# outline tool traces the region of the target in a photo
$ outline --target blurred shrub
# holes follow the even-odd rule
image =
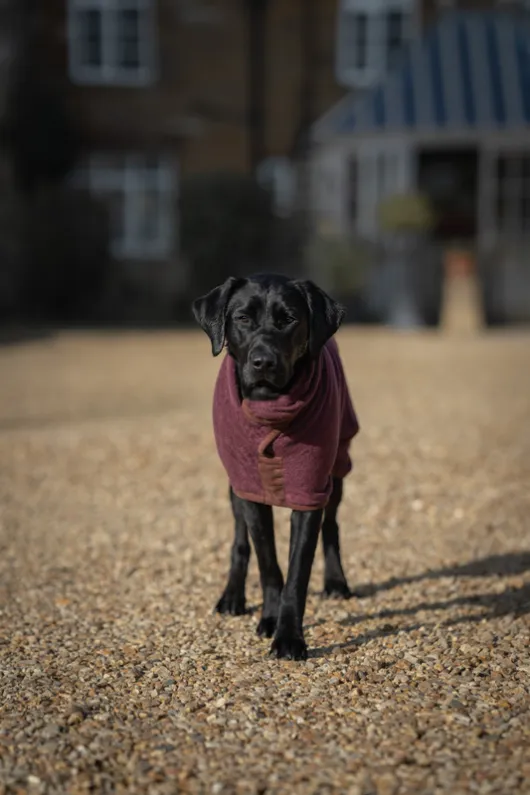
[[[267,267],[270,256],[276,220],[273,213],[271,193],[259,186],[252,177],[222,172],[191,176],[183,179],[181,188],[180,217],[180,235],[182,256],[190,263],[192,277],[190,287],[195,292],[208,289],[231,275],[242,275]]]
[[[431,203],[427,197],[420,193],[405,193],[390,196],[379,204],[379,220],[382,231],[391,233],[410,232],[426,233],[433,229],[436,219]]]
[[[309,241],[305,251],[305,261],[308,275],[323,288],[337,296],[344,297],[360,292],[366,281],[368,272],[374,261],[374,251],[372,246],[358,237],[327,234],[315,234]]]
[[[76,320],[94,317],[103,296],[106,280],[109,276],[110,259],[108,253],[109,240],[108,217],[105,208],[84,192],[57,186],[46,186],[36,191],[28,205],[27,223],[31,233],[31,239],[26,241],[25,298],[28,309],[34,317],[58,320]]]
[[[378,259],[378,250],[376,245],[353,235],[340,235],[336,233],[324,233],[320,232],[311,237],[304,251],[305,274],[346,307],[346,320],[350,322],[372,322],[375,318],[369,303],[369,287]]]

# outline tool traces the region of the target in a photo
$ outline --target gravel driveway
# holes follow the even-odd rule
[[[350,582],[362,588],[363,597],[343,603],[321,601],[322,563],[320,550],[311,583],[306,619],[310,659],[306,664],[268,660],[268,643],[255,637],[260,597],[255,557],[251,564],[247,598],[254,611],[244,618],[224,618],[211,613],[226,576],[232,529],[224,475],[215,453],[210,420],[211,389],[219,362],[210,358],[207,337],[195,334],[69,335],[0,348],[0,793],[283,793],[348,793],[355,795],[410,793],[530,793],[530,335],[526,333],[417,335],[346,329],[338,336],[362,429],[354,447],[355,467],[341,508],[344,560]],[[285,565],[288,516],[278,511],[279,552]]]

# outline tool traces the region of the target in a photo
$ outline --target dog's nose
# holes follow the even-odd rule
[[[272,368],[274,363],[272,356],[264,351],[260,351],[255,353],[251,358],[251,362],[253,367],[256,371],[264,371],[268,370]]]

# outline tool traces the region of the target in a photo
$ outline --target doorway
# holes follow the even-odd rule
[[[434,234],[437,239],[444,243],[457,243],[461,245],[473,244],[477,236],[478,196],[478,151],[475,146],[465,148],[426,148],[419,151],[418,158],[418,187],[430,200],[437,218]]]
[[[425,149],[419,153],[418,185],[420,190],[431,200],[437,220],[434,231],[434,237],[442,250],[443,266],[443,297],[442,324],[446,329],[463,330],[475,330],[481,324],[481,317],[475,253],[475,245],[478,229],[478,151],[476,147],[452,149]]]

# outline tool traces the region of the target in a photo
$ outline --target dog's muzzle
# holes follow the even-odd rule
[[[248,354],[246,367],[245,368],[248,382],[255,384],[263,383],[272,385],[280,388],[284,386],[288,379],[286,368],[279,355],[274,349],[261,343],[258,343],[252,347]]]

